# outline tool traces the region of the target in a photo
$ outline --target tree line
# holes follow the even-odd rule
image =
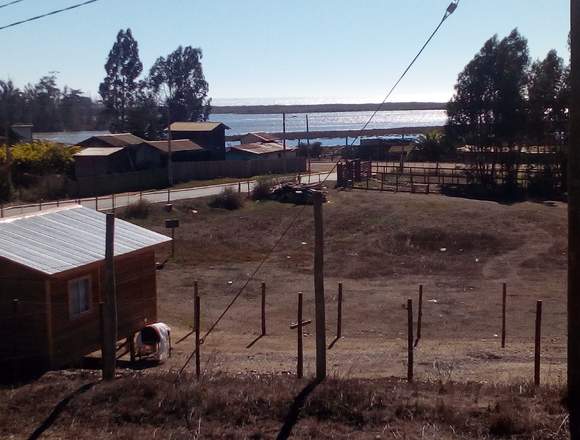
[[[209,86],[204,76],[202,64],[203,55],[201,49],[188,46],[180,46],[168,55],[157,59],[147,74],[143,76],[143,65],[140,59],[138,43],[133,37],[131,29],[119,31],[105,65],[105,76],[99,87],[100,100],[93,100],[83,94],[82,90],[65,87],[61,90],[57,85],[57,76],[52,73],[42,77],[37,83],[27,85],[20,90],[11,80],[0,80],[0,125],[3,129],[15,123],[33,123],[35,131],[92,130],[108,129],[112,132],[130,132],[149,139],[156,139],[161,136],[168,121],[202,121],[208,119],[211,109],[211,101],[208,97]]]

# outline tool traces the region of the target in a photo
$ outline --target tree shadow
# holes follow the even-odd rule
[[[265,335],[261,334],[249,344],[246,347],[246,349],[252,348],[256,343],[262,339]]]
[[[295,426],[299,418],[300,412],[309,396],[322,381],[319,379],[314,379],[296,396],[290,408],[283,425],[277,437],[277,440],[285,440],[289,438],[292,432],[293,427]]]

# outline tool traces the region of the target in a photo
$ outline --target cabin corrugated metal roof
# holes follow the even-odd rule
[[[104,260],[105,254],[106,214],[81,206],[75,205],[71,207],[58,208],[19,217],[10,217],[0,221],[0,257],[48,275],[52,275]],[[122,220],[115,219],[115,256],[123,255],[171,241],[170,238]]]
[[[221,126],[225,127],[226,130],[231,128],[220,122],[175,122],[170,125],[170,130],[174,132],[181,132],[179,131],[188,132],[207,132],[212,131]]]

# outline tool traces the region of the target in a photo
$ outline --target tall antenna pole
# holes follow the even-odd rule
[[[568,263],[568,369],[567,373],[568,385],[568,404],[570,415],[570,439],[575,440],[580,440],[580,347],[578,343],[580,339],[580,0],[571,0],[571,44],[571,88],[570,111],[570,135],[568,151]]]

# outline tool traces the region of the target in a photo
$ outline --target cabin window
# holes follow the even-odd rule
[[[90,276],[69,281],[69,313],[70,319],[75,319],[90,311],[91,307],[91,287]]]

